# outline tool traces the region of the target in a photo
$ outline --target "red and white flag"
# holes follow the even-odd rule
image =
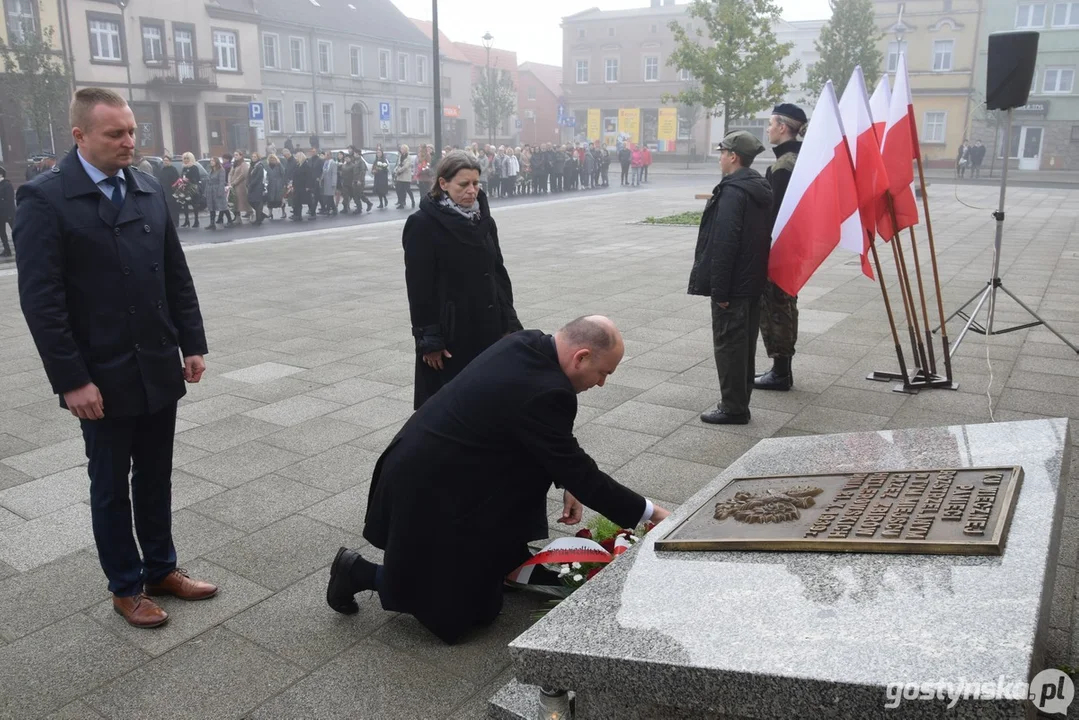
[[[841,239],[840,247],[859,254],[861,258],[863,274],[873,280],[873,272],[868,258],[870,238],[875,234],[880,204],[888,188],[888,179],[881,155],[861,67],[857,65],[839,102],[840,113],[854,169],[860,218],[863,230],[859,242],[845,234]]]
[[[911,187],[913,180],[913,162],[919,155],[918,142],[905,55],[900,53],[895,78],[895,84],[891,97],[885,133],[882,139],[881,153],[889,178],[889,187],[892,198],[897,224],[893,225],[890,213],[884,205],[878,220],[878,232],[886,239],[890,239],[900,231],[917,224],[919,220],[916,202]]]
[[[886,128],[891,99],[891,90],[887,74],[883,74],[869,101],[870,109],[874,130],[878,139],[878,148],[883,140]]]
[[[845,138],[833,84],[828,80],[818,101],[773,230],[773,240],[769,262],[769,278],[789,295],[796,295],[824,260],[845,236],[850,236],[848,242],[860,242],[862,230],[859,216],[854,172]]]

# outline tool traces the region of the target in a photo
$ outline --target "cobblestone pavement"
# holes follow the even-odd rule
[[[173,619],[158,631],[133,631],[112,611],[92,543],[83,450],[76,420],[57,408],[19,311],[14,273],[0,274],[0,718],[480,718],[488,697],[512,676],[505,644],[528,625],[532,600],[512,594],[497,625],[462,647],[443,647],[409,617],[385,612],[369,597],[356,617],[337,616],[323,604],[329,564],[339,544],[379,556],[359,538],[370,474],[377,455],[411,412],[412,351],[397,221],[190,248],[189,258],[202,302],[211,346],[206,379],[191,391],[179,410],[174,475],[174,529],[183,566],[223,587],[220,597],[201,603],[164,602]],[[495,209],[523,324],[551,331],[580,313],[608,313],[625,332],[628,358],[605,386],[580,396],[579,440],[615,478],[667,505],[682,502],[763,437],[1079,415],[1079,357],[1041,327],[996,337],[970,336],[958,350],[955,366],[960,389],[905,396],[864,378],[869,371],[896,367],[878,286],[861,276],[856,257],[836,252],[801,293],[801,335],[794,363],[796,391],[753,395],[753,424],[722,429],[701,425],[696,415],[718,400],[706,300],[685,295],[696,230],[632,224],[642,217],[701,207],[692,194],[708,190],[716,178],[702,178],[701,187],[664,187]],[[1002,266],[1008,287],[1079,341],[1079,192],[1024,188],[1011,190]],[[953,309],[984,286],[991,270],[993,188],[969,187],[961,197],[980,211],[959,205],[949,191],[933,201],[945,307]],[[1058,590],[1074,593],[1079,499],[1068,504]],[[1076,662],[1071,618],[1053,614],[1052,656]],[[1026,319],[1010,300],[1002,300],[997,319],[1003,324]]]

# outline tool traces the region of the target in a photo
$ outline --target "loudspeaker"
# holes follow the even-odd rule
[[[1039,32],[1024,31],[995,33],[989,34],[988,49],[986,98],[987,108],[991,110],[1023,107],[1027,102],[1034,76],[1038,48]]]

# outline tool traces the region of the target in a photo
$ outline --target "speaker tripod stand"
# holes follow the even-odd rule
[[[996,221],[992,275],[985,288],[971,298],[944,321],[946,322],[957,316],[966,320],[966,324],[952,345],[950,351],[953,356],[965,337],[970,331],[987,336],[1000,335],[1042,325],[1051,332],[1075,352],[1079,354],[1079,349],[1007,288],[1000,276],[1000,261],[1005,215],[1004,211],[1009,163],[1005,157],[1003,167],[998,209],[993,214]],[[1002,291],[1035,320],[1003,329],[994,329],[994,323],[998,290]],[[1010,148],[1013,109],[1009,107],[1003,147]],[[988,301],[986,320],[984,324],[977,322],[979,312]],[[974,310],[967,315],[966,308],[976,302]]]

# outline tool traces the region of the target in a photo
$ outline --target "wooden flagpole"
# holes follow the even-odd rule
[[[929,322],[925,292],[915,234],[913,227],[909,228],[911,249],[916,272],[916,281],[918,286],[922,315],[922,320],[924,324],[925,341],[928,354],[928,371],[931,376],[937,376],[931,327]]]
[[[946,326],[946,321],[941,289],[935,244],[928,203],[927,191],[922,160],[919,153],[917,160],[925,220],[936,296],[940,319],[940,323],[946,379],[950,386],[953,382],[953,372],[950,347]],[[927,332],[929,332],[927,320]]]
[[[900,372],[903,378],[903,384],[905,388],[910,386],[910,377],[906,365],[897,327],[891,305],[881,265],[875,243],[874,232],[866,230],[873,259],[877,272],[877,279],[880,286],[893,340],[895,345]]]
[[[919,367],[928,380],[929,367],[926,351],[921,336],[921,332],[917,317],[917,310],[900,238],[900,233],[897,231],[891,242],[896,257],[901,286],[904,290],[907,306],[909,328],[914,340],[914,348],[916,361],[920,361]],[[893,228],[898,227],[892,195],[889,191],[886,195],[888,208],[893,224]]]

